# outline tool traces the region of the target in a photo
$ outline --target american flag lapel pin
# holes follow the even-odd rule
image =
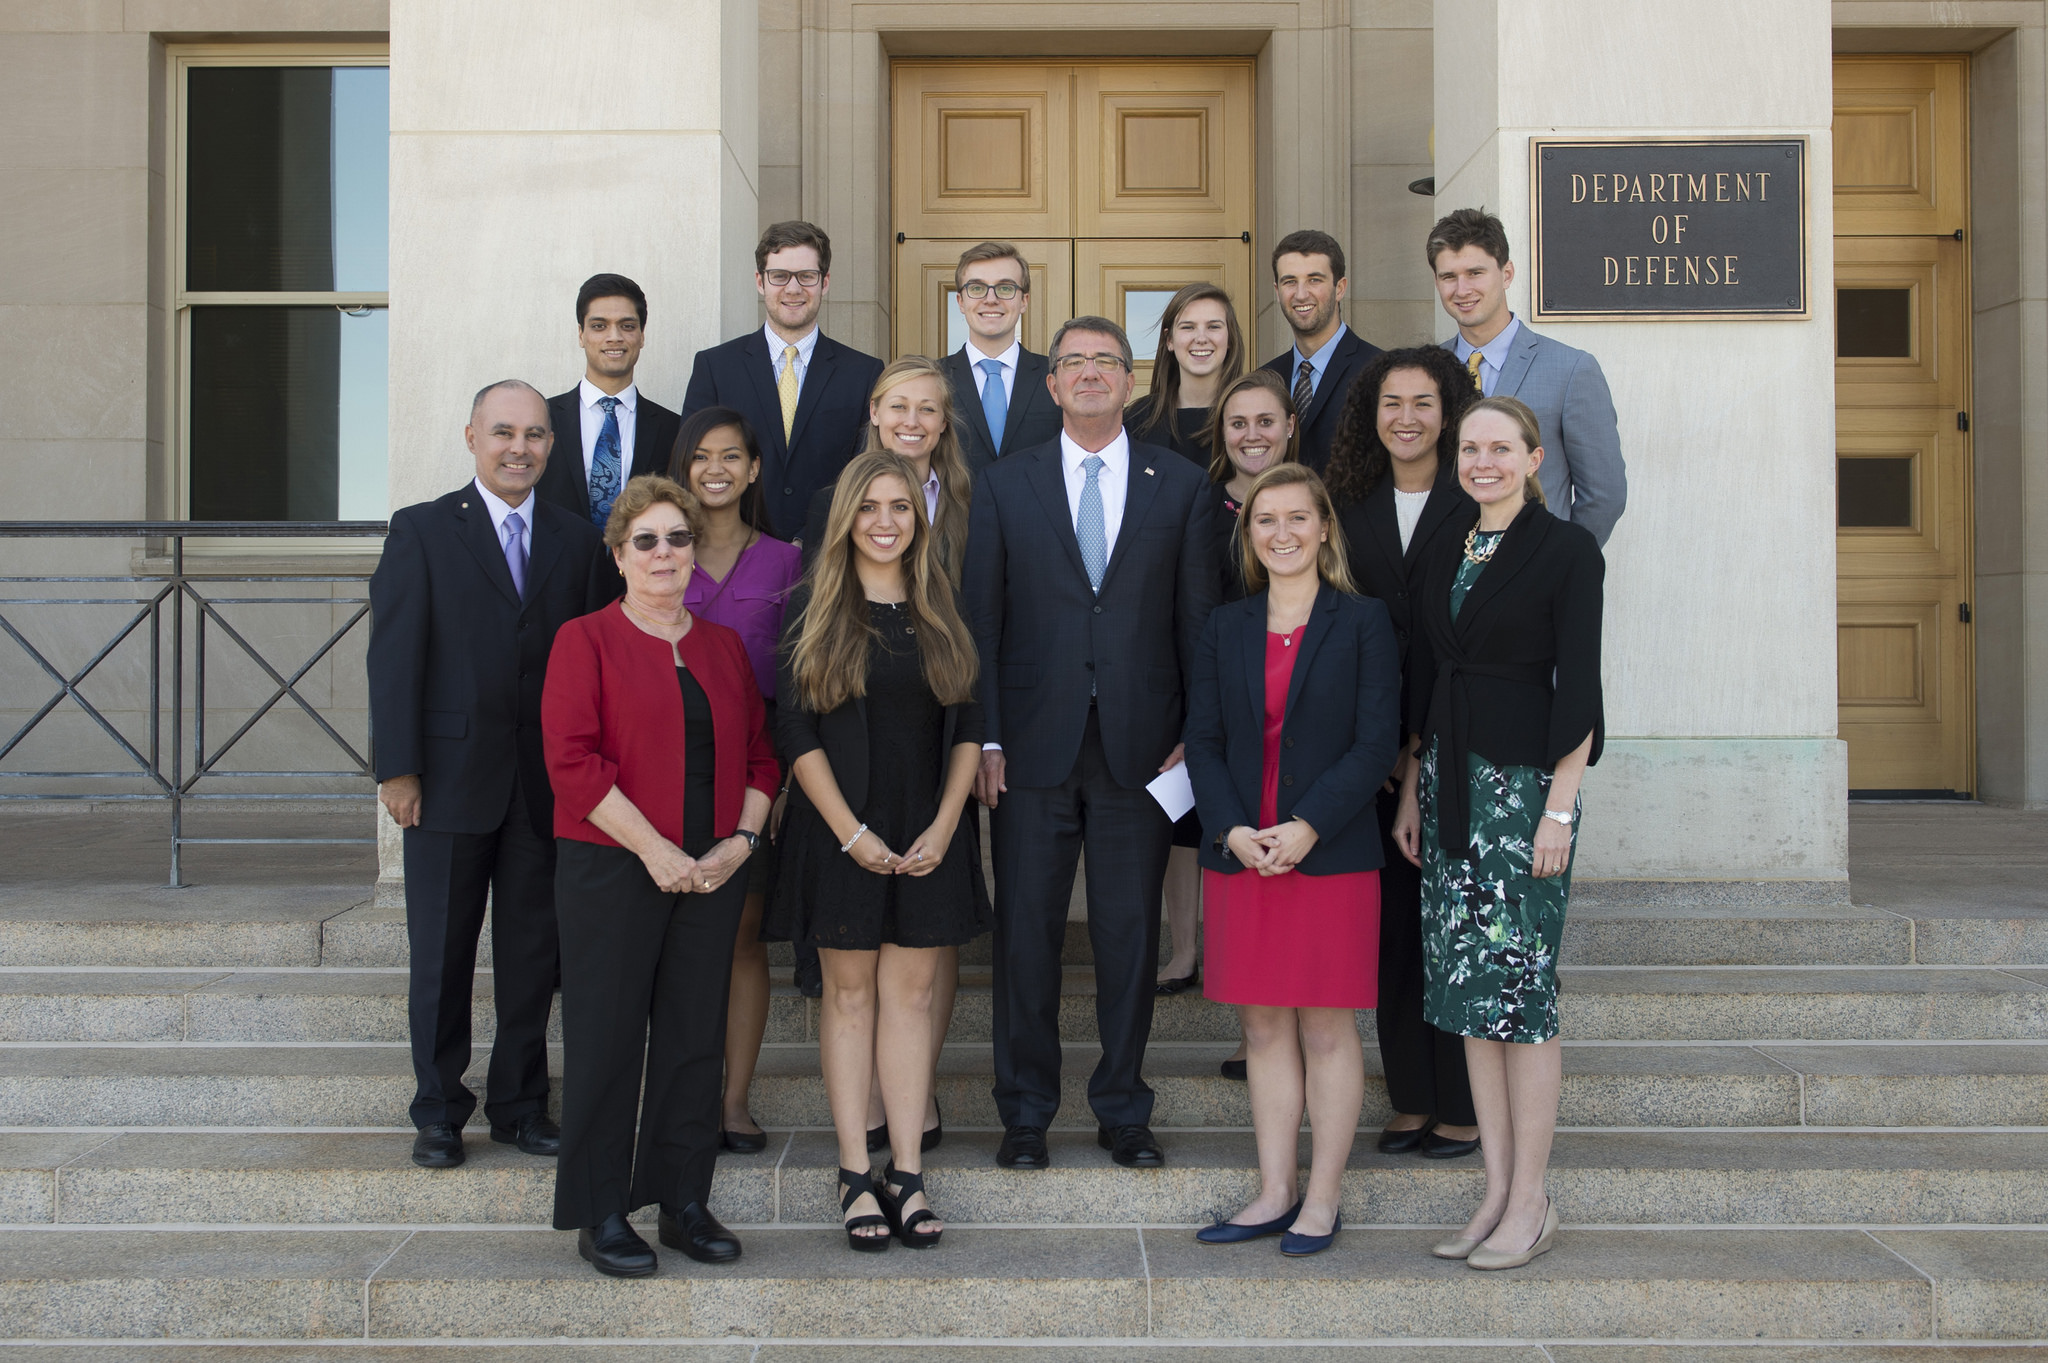
[[[1154,470],[1150,467],[1148,467],[1143,470],[1147,476],[1154,476]]]

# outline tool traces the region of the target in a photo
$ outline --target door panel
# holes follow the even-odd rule
[[[898,247],[895,306],[899,323],[897,353],[918,353],[938,358],[965,345],[964,320],[955,302],[956,264],[962,252],[981,238],[907,241]],[[1031,271],[1031,300],[1022,325],[1024,347],[1043,352],[1057,326],[1073,314],[1073,242],[1064,239],[1015,241]]]
[[[1070,125],[1070,69],[1064,66],[1001,63],[905,64],[897,67],[894,102],[895,230],[918,238],[1043,238],[1071,236],[1072,135]]]
[[[1075,86],[1078,130],[1076,153],[1076,235],[1089,238],[1239,237],[1251,229],[1251,69],[1244,64],[1169,64],[1077,67]]]
[[[1836,235],[1952,234],[1967,225],[1967,158],[1955,154],[1963,145],[1967,124],[1967,58],[1843,58],[1836,59],[1834,70],[1834,206]]]
[[[1968,311],[1964,243],[1938,238],[1854,238],[1836,242],[1838,355],[1836,365],[1837,407],[1898,407],[1935,406],[1960,410],[1967,394]]]
[[[1179,288],[1194,282],[1211,282],[1223,287],[1235,299],[1247,299],[1250,282],[1250,245],[1236,241],[1087,241],[1075,243],[1074,315],[1103,315],[1125,327],[1136,355],[1135,393],[1148,393],[1163,306]]]

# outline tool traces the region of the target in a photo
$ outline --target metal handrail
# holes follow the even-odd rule
[[[0,800],[163,800],[169,804],[171,824],[170,886],[182,888],[182,848],[187,845],[369,845],[375,838],[204,838],[183,835],[184,803],[196,800],[348,800],[361,795],[290,792],[213,794],[195,789],[204,778],[359,778],[375,782],[371,765],[296,687],[370,613],[368,596],[218,596],[203,590],[224,583],[367,582],[370,572],[187,573],[184,552],[187,538],[381,538],[388,530],[386,522],[227,521],[0,521],[0,539],[47,538],[168,540],[169,568],[118,575],[0,576],[0,584],[151,584],[129,596],[45,596],[0,598],[0,631],[13,640],[58,688],[0,747],[2,761],[69,698],[135,765],[128,771],[36,771],[0,769],[0,778],[40,780],[145,780],[155,788],[141,792],[0,794]],[[217,764],[258,722],[288,698],[348,759],[346,770],[222,771]],[[354,606],[359,607],[289,676],[279,670],[216,608],[235,604]],[[4,608],[28,606],[138,606],[84,666],[67,676],[15,626]],[[146,754],[79,690],[88,676],[146,623],[149,643],[149,731]],[[206,740],[207,621],[267,676],[276,689],[209,755]],[[186,613],[188,603],[194,611],[192,753],[189,775],[184,764]],[[168,604],[170,642],[169,744],[164,744],[164,616]]]

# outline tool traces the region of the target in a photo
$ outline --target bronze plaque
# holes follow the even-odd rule
[[[1806,318],[1809,314],[1806,244],[1806,138],[1759,139],[1620,139],[1597,141],[1532,140],[1532,320],[1674,320]]]

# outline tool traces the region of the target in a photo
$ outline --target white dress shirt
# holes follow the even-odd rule
[[[605,412],[598,402],[607,395],[584,378],[578,385],[583,466],[587,488],[594,459],[595,448],[604,423]],[[635,449],[637,401],[637,385],[631,384],[615,396],[619,399],[615,412],[620,436],[620,486],[630,477]]]
[[[771,365],[771,382],[779,384],[784,364],[784,351],[790,344],[775,332],[771,324],[764,324],[763,332],[768,348]],[[797,350],[795,361],[799,391],[807,373],[821,333],[815,325],[807,335],[794,343]]]
[[[494,536],[502,549],[505,544],[504,526],[506,519],[516,511],[520,514],[523,528],[520,533],[522,549],[530,562],[532,542],[532,522],[534,500],[531,491],[522,503],[515,507],[493,493],[478,480],[473,480],[473,485],[487,509],[493,522]]]
[[[977,349],[971,341],[964,345],[962,353],[975,376],[977,391],[985,399],[986,387],[990,377],[982,366],[985,361],[992,359],[1002,366],[999,372],[1005,389],[1006,409],[1014,397],[1014,388],[1021,358],[1021,342],[1014,339],[1008,349],[998,356],[990,356]]]
[[[1097,479],[1103,509],[1106,556],[1114,553],[1126,501],[1131,459],[1127,431],[1120,430],[1112,442],[1102,450],[1090,452],[1077,445],[1063,429],[1059,438],[1068,504],[1077,532],[1081,498],[1086,478],[1083,462],[1092,454],[1104,460],[1105,465]]]
[[[1461,365],[1469,363],[1469,357],[1475,349],[1481,353],[1480,384],[1482,396],[1492,396],[1506,359],[1520,328],[1519,320],[1511,313],[1509,323],[1496,336],[1482,347],[1473,347],[1461,334],[1457,339],[1454,351]]]
[[[923,485],[923,489],[928,516],[928,523],[935,524],[941,490],[941,483],[935,468],[931,468]]]

